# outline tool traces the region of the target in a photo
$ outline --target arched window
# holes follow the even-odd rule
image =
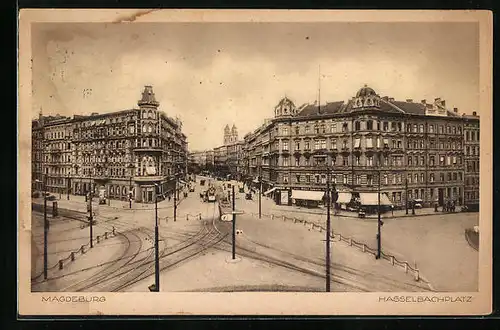
[[[152,131],[152,127],[148,125],[148,132],[151,133]]]
[[[356,121],[355,124],[355,130],[358,131],[362,128],[359,127],[361,126],[359,121]]]
[[[150,110],[149,113],[149,118],[153,119],[154,118],[154,114],[152,110]]]
[[[145,110],[143,113],[143,119],[147,119],[148,114],[147,113]]]

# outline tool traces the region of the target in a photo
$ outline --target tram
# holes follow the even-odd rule
[[[207,198],[208,202],[215,202],[216,200],[215,192],[216,192],[214,187],[213,186],[211,187],[207,190]]]

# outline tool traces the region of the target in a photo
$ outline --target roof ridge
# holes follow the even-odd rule
[[[407,113],[406,112],[394,104],[389,102],[389,101],[384,100],[383,98],[380,98],[378,99],[385,103],[391,106],[395,109],[403,113]]]

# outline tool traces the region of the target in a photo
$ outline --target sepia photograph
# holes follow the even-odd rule
[[[383,314],[418,313],[437,314],[491,311],[491,16],[486,12],[413,13],[405,22],[392,13],[335,12],[316,16],[311,12],[267,11],[211,11],[176,11],[111,13],[103,11],[33,11],[20,15],[20,45],[29,49],[20,63],[19,152],[19,240],[20,302],[29,313],[67,314],[148,313],[238,314],[252,311],[259,314]]]

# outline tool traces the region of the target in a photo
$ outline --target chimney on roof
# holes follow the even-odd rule
[[[446,104],[444,99],[443,101],[442,99],[441,104],[444,108]]]
[[[421,100],[421,103],[425,105],[426,103],[426,99],[422,99],[424,100]]]
[[[412,103],[413,101],[413,99],[406,99],[407,104],[408,103]]]
[[[454,107],[453,109],[454,113],[458,113],[458,108]]]
[[[475,111],[473,111],[472,115],[475,116],[477,116],[477,112]]]
[[[391,97],[390,99],[389,97],[389,101],[392,102],[395,100],[395,99]]]

